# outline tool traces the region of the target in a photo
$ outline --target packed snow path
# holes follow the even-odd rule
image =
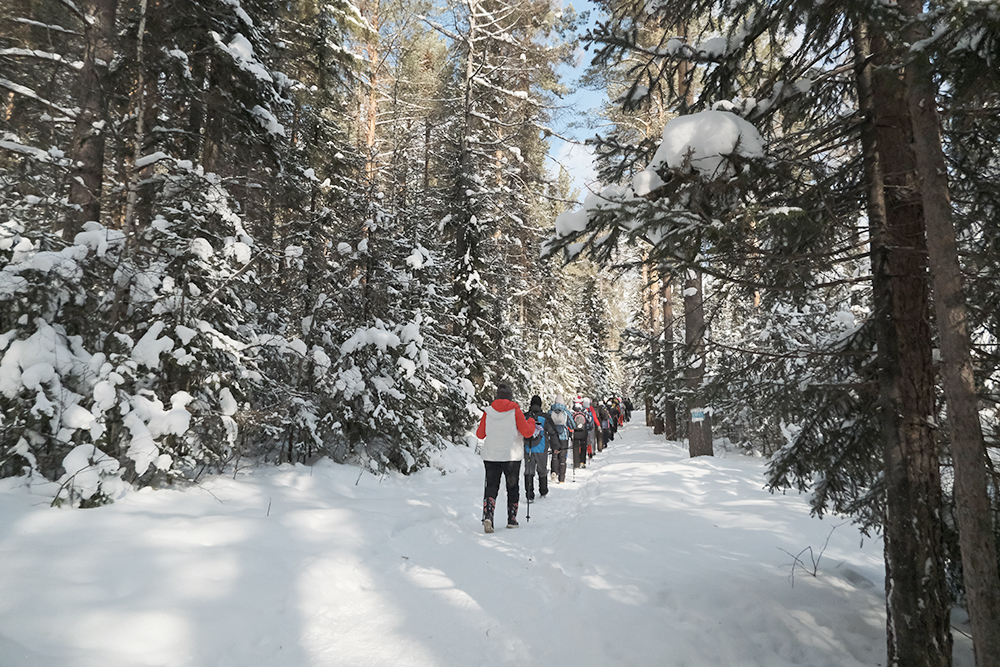
[[[379,476],[327,462],[311,467],[256,468],[206,480],[190,489],[133,492],[109,507],[93,510],[50,509],[38,488],[30,494],[19,480],[0,480],[0,665],[7,667],[226,667],[290,667],[530,665],[549,666],[874,666],[885,662],[882,546],[841,520],[811,520],[804,498],[763,491],[763,461],[734,455],[689,460],[686,449],[653,436],[648,428],[633,423],[573,481],[553,485],[549,497],[532,504],[528,523],[522,501],[519,528],[484,535],[480,523],[483,468],[474,451],[460,446],[439,455],[434,468],[412,476]],[[810,571],[793,567],[793,556],[809,546],[816,558],[830,537],[815,574],[808,550],[800,556]]]

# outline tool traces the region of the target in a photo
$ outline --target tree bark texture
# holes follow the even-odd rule
[[[650,291],[648,287],[650,280],[650,266],[644,254],[642,269],[643,288],[642,293],[642,301],[645,319],[648,324],[650,340],[652,363],[656,363],[655,358],[656,343],[655,336],[655,316]],[[656,407],[652,395],[648,391],[644,401],[645,413],[645,426],[654,427]]]
[[[702,391],[705,373],[704,333],[705,329],[702,276],[700,272],[689,269],[684,285],[685,331],[690,362],[685,370],[685,377],[689,388],[693,393],[689,404],[688,427],[689,451],[691,457],[713,456],[712,431],[710,418],[707,413]]]
[[[934,412],[934,388],[923,216],[914,156],[910,148],[912,133],[903,84],[897,72],[885,66],[887,42],[877,32],[870,36],[870,47],[862,28],[855,33],[859,64],[858,79],[859,99],[869,121],[862,137],[869,191],[869,209],[874,297],[886,494],[885,540],[888,665],[903,667],[946,667],[952,663],[948,600],[945,583],[940,476],[932,419]]]
[[[79,79],[80,92],[79,107],[69,153],[71,157],[69,201],[72,210],[63,221],[61,229],[64,238],[71,240],[87,221],[100,221],[105,151],[105,124],[107,120],[107,70],[113,58],[113,45],[118,0],[91,0],[83,6],[84,13],[93,20],[84,22],[83,36],[85,49]]]
[[[650,266],[647,272],[646,289],[650,306],[649,317],[649,327],[652,344],[651,351],[651,358],[654,365],[654,377],[660,378],[659,384],[665,395],[665,381],[666,377],[663,354],[663,347],[666,341],[660,339],[663,333],[661,325],[661,296],[658,275],[654,268]],[[664,416],[658,405],[654,405],[653,416],[653,435],[660,435],[664,433]]]
[[[675,369],[673,335],[674,319],[672,303],[672,276],[664,271],[661,275],[661,285],[660,300],[662,304],[662,340],[663,369],[665,377],[672,377]],[[676,403],[669,394],[665,394],[662,408],[664,425],[664,436],[666,440],[676,440],[678,436],[677,431],[677,424]]]
[[[927,54],[915,53],[905,67],[908,106],[913,125],[913,144],[924,211],[929,262],[934,297],[933,301],[941,350],[941,374],[946,403],[955,481],[954,489],[964,578],[977,667],[1000,667],[1000,575],[998,571],[996,542],[988,493],[987,464],[972,361],[967,309],[948,185],[948,173],[941,139],[936,87]],[[927,25],[919,20],[910,21],[907,42],[913,43],[928,36]],[[906,0],[899,4],[905,15],[916,18],[922,14],[922,2]]]

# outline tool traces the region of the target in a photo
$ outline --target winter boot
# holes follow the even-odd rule
[[[518,503],[516,502],[508,505],[508,513],[507,528],[515,528],[519,525],[516,519],[516,516],[518,508]]]
[[[494,498],[485,498],[484,502],[483,521],[484,533],[494,533],[493,522],[496,499]]]

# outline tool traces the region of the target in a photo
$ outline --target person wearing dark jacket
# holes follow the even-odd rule
[[[589,434],[593,427],[593,422],[589,411],[584,408],[582,401],[574,402],[572,417],[572,434],[574,457],[573,468],[586,468],[587,456],[587,447]]]
[[[547,445],[552,453],[552,463],[551,467],[552,481],[565,482],[567,460],[567,456],[570,446],[572,430],[570,425],[571,421],[571,414],[564,403],[561,395],[557,395],[554,400],[546,416],[545,425],[545,434]]]
[[[507,501],[507,528],[515,528],[519,525],[516,518],[518,508],[520,467],[524,456],[523,438],[533,435],[535,428],[534,421],[525,417],[517,403],[513,401],[513,393],[509,385],[499,384],[496,391],[496,399],[484,410],[476,435],[482,441],[481,454],[485,469],[485,483],[483,507],[483,525],[485,533],[492,533],[495,506],[498,495],[501,475],[505,477]]]
[[[524,473],[526,498],[529,502],[534,500],[534,478],[537,473],[539,482],[538,487],[540,496],[545,497],[548,492],[547,450],[548,446],[545,423],[547,417],[542,411],[541,397],[535,394],[532,398],[526,417],[535,421],[535,429],[532,437],[524,437],[525,455],[525,468]]]
[[[598,420],[599,426],[602,432],[602,444],[601,449],[606,448],[611,439],[611,431],[612,427],[611,420],[611,416],[606,406],[601,402],[598,406]]]

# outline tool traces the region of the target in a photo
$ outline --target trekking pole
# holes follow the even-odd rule
[[[526,514],[526,523],[530,523],[530,512],[531,498],[528,494],[529,482],[528,483],[529,478],[533,484],[533,474],[532,477],[525,477]],[[530,462],[530,449],[526,448],[525,454],[526,458],[526,469],[528,469],[528,465]]]

